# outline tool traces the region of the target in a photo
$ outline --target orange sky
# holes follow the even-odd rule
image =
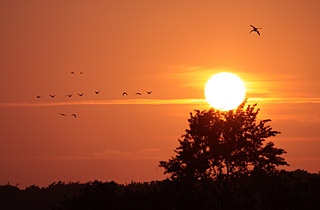
[[[213,74],[223,71],[235,73],[244,80],[247,90],[247,96],[250,103],[257,102],[261,109],[260,118],[272,118],[271,127],[283,133],[272,140],[277,146],[285,149],[288,153],[285,157],[291,165],[288,169],[300,168],[318,173],[320,162],[320,135],[318,131],[320,124],[320,73],[320,2],[315,0],[276,0],[254,1],[245,0],[207,1],[150,0],[140,1],[42,1],[27,1],[9,0],[0,2],[0,169],[0,184],[18,183],[22,186],[33,184],[46,185],[58,180],[66,181],[113,180],[123,183],[132,181],[147,181],[165,178],[163,170],[157,167],[159,160],[165,160],[174,154],[173,150],[178,144],[177,140],[187,127],[187,119],[191,110],[210,108],[204,100],[204,85]],[[262,27],[260,37],[250,31],[250,24]],[[68,98],[65,94],[85,92],[83,97],[75,96]],[[140,91],[144,94],[138,98],[130,94]],[[124,98],[120,94],[126,90],[130,95]],[[60,117],[58,112],[67,113],[67,117]],[[145,90],[154,90],[151,95],[145,94]],[[71,113],[77,113],[77,119],[70,117]],[[48,94],[57,94],[52,100]],[[94,90],[102,90],[98,96]],[[44,96],[36,100],[36,95]]]

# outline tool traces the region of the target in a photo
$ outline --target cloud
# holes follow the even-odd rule
[[[274,104],[272,103],[279,104],[296,103],[316,103],[316,104],[320,103],[320,98],[249,98],[248,101],[251,102],[256,102],[269,103]]]
[[[320,74],[286,74],[282,73],[276,74],[272,73],[257,73],[245,72],[229,68],[210,68],[201,66],[193,67],[185,67],[182,66],[178,67],[174,67],[170,68],[170,72],[159,75],[162,79],[173,80],[178,84],[195,89],[203,89],[207,81],[215,74],[221,72],[230,72],[239,76],[244,81],[246,88],[248,97],[272,97],[281,99],[288,97],[306,97],[313,98],[319,96],[320,86],[317,80]]]
[[[21,157],[17,156],[7,157],[0,157],[0,160],[55,160],[85,160],[108,159],[167,159],[169,158],[172,151],[172,148],[143,148],[145,149],[140,149],[129,151],[124,151],[116,149],[107,149],[101,152],[93,152],[89,154],[86,156],[72,156],[68,157],[64,156],[58,157]]]
[[[125,100],[90,100],[71,102],[61,102],[39,103],[0,103],[0,107],[28,107],[36,106],[34,107],[41,106],[60,106],[81,105],[168,105],[189,104],[201,104],[206,103],[206,99],[129,99]]]
[[[90,100],[71,102],[61,102],[39,103],[0,103],[0,107],[27,107],[50,106],[63,106],[86,105],[189,105],[193,104],[200,105],[207,105],[206,99],[201,98],[197,99],[139,99],[117,100]],[[248,102],[261,103],[281,104],[292,103],[320,103],[320,97],[314,98],[296,98],[292,97],[292,98],[261,97],[259,98],[248,98]]]
[[[130,151],[125,151],[108,149],[103,151],[103,152],[94,153],[90,154],[90,157],[93,158],[113,159],[164,159],[168,158],[168,152],[169,150],[165,148],[144,148],[146,149],[142,149]]]

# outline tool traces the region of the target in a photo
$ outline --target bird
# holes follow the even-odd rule
[[[67,116],[63,113],[58,113],[62,116]]]
[[[72,114],[70,115],[76,118],[78,116],[76,114]]]
[[[127,92],[123,92],[122,95],[122,96],[127,95],[129,94]]]
[[[42,97],[38,95],[35,97],[38,98],[38,99]]]
[[[134,95],[143,95],[139,92],[138,92]]]
[[[71,73],[72,74],[74,74],[73,70]]]
[[[72,94],[67,94],[68,97],[72,97],[74,95]]]
[[[149,94],[150,94],[154,91],[146,91],[148,95]]]
[[[253,28],[250,32],[250,33],[252,32],[256,32],[260,37],[260,33],[258,29],[262,29],[263,28],[258,28],[252,25],[249,25]]]
[[[57,95],[53,95],[49,94],[50,97],[53,98]]]
[[[80,74],[83,74],[83,72],[80,72]]]
[[[101,92],[99,91],[95,91],[96,94],[99,94]]]
[[[83,96],[84,94],[85,93],[80,93],[82,94],[78,93],[79,96]]]

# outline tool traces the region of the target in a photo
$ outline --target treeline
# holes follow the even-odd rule
[[[98,210],[102,209],[115,210],[135,209],[144,210],[150,209],[159,210],[199,210],[203,209],[220,210],[279,210],[296,210],[309,209],[307,210],[319,209],[320,187],[320,173],[316,174],[309,173],[303,170],[289,171],[282,170],[271,174],[254,174],[236,178],[211,181],[190,182],[186,183],[175,181],[166,180],[141,183],[133,183],[124,185],[113,182],[105,182],[97,181],[85,183],[66,183],[60,182],[51,184],[47,187],[41,188],[33,185],[22,190],[15,186],[9,185],[0,186],[0,209],[13,210],[17,209],[34,210]]]

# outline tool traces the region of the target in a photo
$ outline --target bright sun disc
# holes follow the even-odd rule
[[[219,109],[223,111],[231,110],[236,108],[244,101],[246,92],[244,83],[239,77],[231,73],[223,72],[214,75],[209,79],[205,87],[205,96],[207,101],[210,105],[216,109]]]

